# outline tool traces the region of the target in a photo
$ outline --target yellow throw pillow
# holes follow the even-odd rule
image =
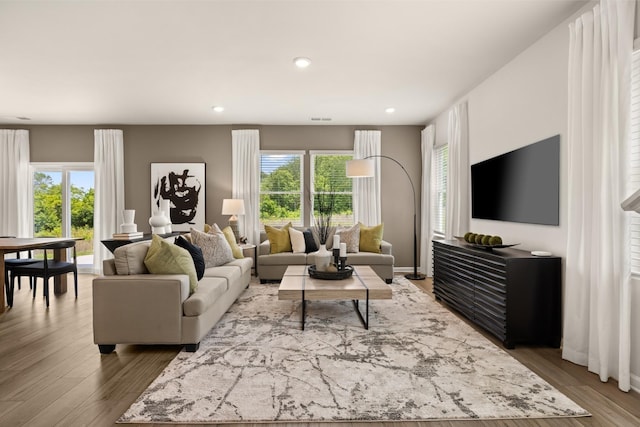
[[[143,262],[151,274],[185,274],[189,276],[190,292],[191,295],[197,288],[198,284],[197,275],[194,263],[189,251],[174,244],[167,242],[156,234],[152,235],[152,241]]]
[[[230,226],[228,226],[224,228],[223,227],[222,231],[224,235],[232,250],[234,258],[239,259],[244,258],[243,252],[237,243],[233,231]]]
[[[382,223],[375,226],[369,227],[359,223],[360,227],[360,239],[359,250],[362,252],[366,252],[381,253],[381,247],[383,232],[383,225]]]
[[[288,224],[284,226],[280,229],[265,224],[265,230],[268,239],[270,243],[270,253],[273,254],[284,252],[292,252],[292,249],[289,232],[289,228],[293,226],[290,221]]]

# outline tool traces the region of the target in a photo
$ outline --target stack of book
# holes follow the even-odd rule
[[[114,233],[113,235],[113,239],[116,240],[131,240],[141,238],[143,237],[143,232],[131,232],[129,233]]]

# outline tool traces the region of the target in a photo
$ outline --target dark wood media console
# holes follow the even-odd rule
[[[514,348],[516,344],[529,344],[559,347],[561,338],[561,311],[562,301],[561,257],[536,257],[525,251],[509,248],[489,250],[473,248],[457,241],[433,240],[434,268],[433,288],[437,300],[441,300],[501,340],[506,348]]]

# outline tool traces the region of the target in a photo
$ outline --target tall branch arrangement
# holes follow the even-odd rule
[[[331,221],[335,206],[335,193],[331,190],[327,192],[316,193],[314,203],[314,218],[319,240],[321,244],[325,244],[328,238],[331,227]]]

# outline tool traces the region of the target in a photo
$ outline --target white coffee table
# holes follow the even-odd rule
[[[302,330],[304,330],[305,323],[306,301],[333,300],[352,300],[356,311],[365,329],[369,327],[369,299],[392,299],[392,289],[368,266],[354,266],[354,273],[350,278],[339,280],[323,280],[310,277],[308,271],[308,266],[298,265],[288,267],[278,288],[278,300],[302,300]],[[359,300],[365,300],[365,317],[361,312],[359,306]]]

